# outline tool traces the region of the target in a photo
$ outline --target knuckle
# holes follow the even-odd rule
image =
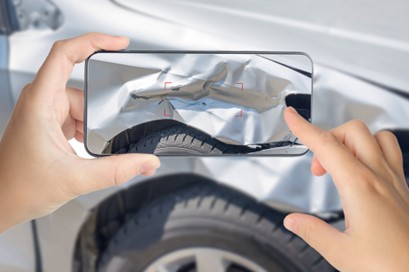
[[[30,88],[32,84],[33,83],[29,83],[27,84],[22,88],[22,92],[27,92]]]
[[[30,91],[31,87],[31,83],[29,83],[25,85],[22,89],[20,95],[20,99],[25,99],[25,98]]]
[[[314,226],[315,224],[311,222],[307,223],[309,224],[305,224],[301,229],[300,227],[300,236],[304,239],[306,243],[310,244],[313,242],[314,236],[313,237]]]
[[[385,184],[384,183],[380,177],[375,173],[368,169],[357,170],[357,176],[358,178],[356,183],[356,187],[360,189],[361,192],[365,192],[371,194],[377,194],[384,191]]]
[[[93,32],[89,32],[86,34],[87,36],[95,38],[102,35],[100,32],[92,31]]]
[[[323,143],[325,143],[337,141],[337,140],[336,136],[332,133],[328,131],[321,131],[320,133],[320,137]]]
[[[58,52],[63,51],[63,49],[65,45],[66,41],[64,40],[59,40],[53,43],[51,51],[54,52]]]
[[[121,167],[121,165],[117,163],[115,163],[116,167],[114,169],[113,177],[112,181],[113,181],[112,185],[116,186],[120,185],[128,180],[126,172],[127,172],[125,168],[123,167]]]
[[[391,132],[392,131],[386,130],[382,130],[378,132],[374,135],[378,138],[392,140],[397,141],[396,135]]]
[[[369,130],[367,126],[363,121],[356,119],[353,120],[348,122],[349,125],[352,129],[360,131],[364,131],[363,130],[367,131]]]

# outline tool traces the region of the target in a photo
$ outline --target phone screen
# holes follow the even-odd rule
[[[85,69],[85,146],[88,152],[95,156],[128,153],[148,153],[165,156],[279,156],[304,154],[308,149],[292,134],[284,120],[283,111],[288,106],[293,106],[306,120],[311,121],[311,106],[313,65],[311,59],[303,53],[264,52],[179,51],[122,51],[118,52],[97,52],[87,59]]]

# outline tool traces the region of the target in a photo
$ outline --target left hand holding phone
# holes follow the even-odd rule
[[[74,65],[83,61],[94,52],[100,50],[120,50],[128,47],[129,41],[126,37],[119,37],[96,33],[90,33],[85,35],[66,40],[59,41],[54,44],[47,58],[41,67],[32,83],[26,86],[22,91],[0,143],[0,217],[0,232],[6,230],[12,226],[50,213],[77,196],[108,187],[121,184],[138,175],[151,176],[160,165],[159,159],[155,155],[139,154],[128,154],[92,159],[84,159],[77,156],[67,141],[74,137],[79,141],[83,141],[83,95],[81,90],[67,87],[67,83]]]

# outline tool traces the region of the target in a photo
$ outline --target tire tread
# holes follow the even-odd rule
[[[275,212],[250,198],[233,191],[211,184],[205,184],[195,186],[166,196],[156,200],[141,209],[139,213],[135,214],[128,230],[121,228],[109,245],[106,251],[100,260],[101,266],[109,260],[112,253],[117,251],[121,241],[126,240],[131,230],[143,226],[148,226],[153,219],[163,216],[168,213],[168,217],[193,216],[210,216],[229,221],[254,228],[253,232],[260,232],[268,239],[272,240],[288,254],[297,260],[305,269],[299,271],[336,271],[315,250],[311,248],[302,240],[286,230],[282,225],[282,221],[285,215],[284,213]]]

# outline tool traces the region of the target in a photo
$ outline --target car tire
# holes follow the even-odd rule
[[[181,250],[192,252],[203,249],[207,252],[211,250],[219,252],[225,256],[232,254],[239,256],[239,260],[247,260],[259,268],[249,269],[249,266],[224,260],[225,272],[272,271],[276,272],[293,271],[335,271],[317,252],[300,239],[284,229],[282,222],[284,214],[275,211],[237,192],[212,184],[204,184],[195,186],[161,198],[145,206],[136,214],[128,216],[127,220],[110,242],[100,259],[97,271],[135,271],[220,272],[213,269],[197,269],[197,259],[186,259],[188,263],[172,263],[172,268],[166,268],[163,263],[160,270],[149,268],[163,258]],[[207,267],[213,267],[209,262]]]
[[[131,144],[127,150],[122,150],[118,153],[147,153],[159,155],[209,155],[232,154],[242,154],[256,151],[257,149],[244,146],[227,144],[220,141],[197,129],[184,125],[176,125],[150,134],[149,134],[135,144]]]

